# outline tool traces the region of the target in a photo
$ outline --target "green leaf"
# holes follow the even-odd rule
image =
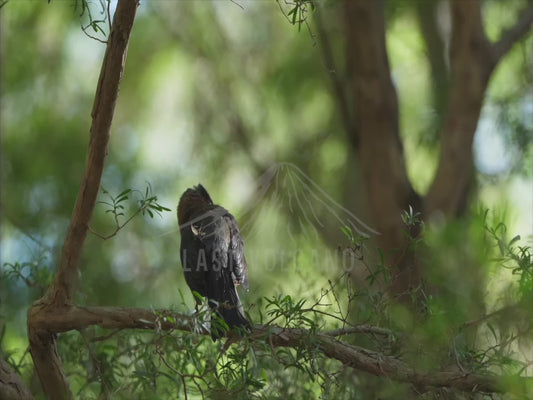
[[[508,247],[510,247],[515,243],[521,239],[520,235],[516,235],[516,236],[512,238],[508,245]]]
[[[119,203],[124,201],[130,198],[128,197],[130,196],[125,195],[127,196],[120,197],[116,199],[116,203]]]
[[[117,196],[119,198],[124,196],[132,192],[132,189],[126,189]]]
[[[196,291],[192,291],[193,296],[198,299],[202,302],[204,301],[204,297],[198,292]]]

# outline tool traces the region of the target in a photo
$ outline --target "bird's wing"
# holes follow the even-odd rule
[[[250,327],[250,324],[246,317],[235,286],[239,284],[247,285],[247,269],[243,251],[243,242],[235,220],[228,211],[219,206],[215,206],[192,220],[190,226],[185,228],[193,235],[198,250],[205,253],[205,261],[208,269],[203,276],[205,288],[204,296],[208,298],[209,305],[229,327],[242,326]],[[214,324],[212,328],[212,337],[217,338],[223,336],[224,327],[218,327]],[[202,260],[199,255],[196,260]]]
[[[203,296],[206,296],[207,292],[207,285],[206,281],[207,269],[207,265],[205,257],[205,250],[203,244],[199,241],[189,225],[181,231],[181,242],[180,257],[183,268],[186,281],[191,290],[197,292]]]
[[[229,231],[230,240],[229,245],[229,256],[228,258],[229,266],[234,278],[234,283],[241,285],[248,290],[248,268],[246,259],[244,253],[244,244],[236,219],[228,212],[224,217],[224,219]]]
[[[182,239],[181,244],[181,260],[184,267],[186,280],[192,290],[208,297],[212,295],[209,288],[220,284],[223,280],[222,274],[232,275],[228,268],[228,251],[230,240],[229,230],[223,221],[224,212],[215,208],[210,208],[200,211],[181,228]]]
[[[221,270],[227,270],[228,262],[228,250],[230,246],[230,230],[225,222],[224,216],[227,211],[218,206],[207,211],[192,221],[190,229],[198,240],[202,243],[202,247],[205,252],[207,262],[216,277]]]
[[[248,270],[247,263],[244,253],[244,243],[236,220],[228,211],[221,207],[217,206],[200,216],[196,218],[191,224],[190,228],[193,233],[201,242],[205,251],[208,262],[211,266],[211,279],[220,280],[224,274],[224,281],[228,281],[227,276],[231,277],[231,281],[236,285],[241,285],[248,290]]]
[[[231,275],[233,283],[237,285],[241,285],[248,290],[248,271],[247,262],[244,253],[244,243],[236,220],[226,209],[217,206],[204,214],[202,219],[192,224],[191,228],[197,237],[201,240],[205,247],[206,253],[212,259],[214,276],[218,276],[221,273]]]

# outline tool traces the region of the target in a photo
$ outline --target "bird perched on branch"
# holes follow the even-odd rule
[[[232,214],[221,206],[214,204],[206,189],[200,184],[194,187],[186,190],[181,197],[178,206],[178,220],[181,236],[181,248],[180,255],[186,281],[192,292],[196,292],[208,300],[209,306],[217,318],[211,319],[211,335],[214,340],[223,336],[226,330],[238,327],[246,329],[250,329],[250,323],[246,317],[236,289],[237,284],[248,289],[248,268],[244,253],[244,243],[237,223]],[[195,296],[197,307],[202,301]]]

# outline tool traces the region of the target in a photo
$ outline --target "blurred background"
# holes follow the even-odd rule
[[[290,24],[288,3],[271,1],[151,1],[141,2],[131,38],[125,74],[121,86],[102,186],[112,197],[132,188],[121,222],[134,212],[147,187],[170,212],[136,217],[114,237],[105,241],[93,234],[88,237],[83,256],[77,301],[81,304],[172,308],[188,312],[194,305],[179,263],[179,234],[175,210],[182,191],[201,182],[216,202],[232,212],[242,227],[250,269],[250,291],[242,297],[254,317],[262,297],[287,294],[318,298],[322,289],[344,272],[340,249],[350,243],[340,228],[347,225],[372,238],[374,229],[361,180],[356,151],[349,141],[332,88],[331,74],[343,75],[345,37],[342,10],[335,1],[321,1],[321,28],[311,14],[302,26]],[[85,25],[105,17],[105,5],[95,0],[85,12],[74,1],[14,1],[1,8],[1,232],[1,268],[6,270],[18,263],[21,279],[1,278],[0,317],[7,321],[2,348],[19,356],[26,350],[26,313],[30,304],[42,294],[54,273],[78,189],[88,147],[92,104],[105,46],[106,21],[100,25],[104,32]],[[531,34],[503,59],[491,79],[475,137],[475,187],[471,210],[489,209],[505,222],[510,233],[526,238],[533,233],[533,166],[532,149],[533,111],[533,38]],[[386,1],[387,41],[393,80],[398,92],[401,130],[408,176],[416,192],[426,193],[435,173],[438,157],[439,101],[429,68],[416,1]],[[484,1],[483,13],[489,38],[494,39],[503,27],[512,24],[525,1]],[[106,204],[99,203],[90,228],[104,236],[113,232],[115,224]],[[330,70],[318,37],[319,29],[326,31],[338,71]],[[439,26],[445,33],[450,24],[446,2],[439,2],[436,13]],[[100,201],[109,201],[111,197],[102,191]]]

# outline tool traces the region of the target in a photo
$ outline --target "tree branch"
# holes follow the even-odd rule
[[[435,213],[442,213],[448,216],[456,216],[462,214],[467,204],[473,169],[473,140],[481,110],[485,93],[494,65],[492,61],[491,46],[484,32],[481,14],[481,0],[454,0],[450,2],[452,19],[451,62],[452,80],[448,99],[447,112],[441,134],[441,145],[440,158],[436,174],[427,196],[426,207],[426,218]]]
[[[515,25],[509,30],[504,32],[497,43],[491,44],[487,38],[483,26],[480,0],[451,0],[452,26],[451,61],[452,79],[445,121],[441,135],[441,153],[436,175],[427,196],[426,209],[427,217],[436,212],[451,216],[461,215],[465,209],[472,180],[473,164],[473,141],[489,80],[499,60],[508,52],[512,45],[529,31],[533,18],[533,6],[527,7]]]
[[[531,28],[533,21],[533,6],[529,5],[518,14],[520,17],[517,21],[514,26],[502,32],[500,39],[493,45],[493,56],[495,61],[497,62],[506,55],[508,51],[512,48],[514,44],[527,34],[531,32]]]
[[[324,11],[322,6],[313,14],[318,33],[318,37],[327,74],[330,80],[335,98],[343,125],[349,140],[356,150],[358,146],[358,135],[355,131],[353,119],[350,110],[350,106],[346,90],[347,86],[345,77],[342,77],[336,65],[328,33],[324,24],[322,14]]]
[[[0,399],[5,400],[33,400],[34,398],[29,389],[22,381],[19,376],[4,359],[2,354],[0,351]]]
[[[348,333],[374,333],[386,335],[395,335],[392,331],[377,327],[362,326],[344,330],[316,333],[305,329],[285,328],[269,325],[256,325],[245,340],[263,342],[275,347],[305,348],[320,352],[329,358],[337,360],[349,367],[375,375],[398,381],[412,384],[418,388],[437,387],[449,387],[464,391],[493,392],[501,392],[513,389],[504,386],[501,381],[505,377],[456,371],[424,371],[416,369],[398,358],[364,348],[348,344],[333,337],[333,335]],[[85,307],[69,306],[59,310],[47,310],[39,314],[38,321],[42,329],[52,332],[65,332],[71,330],[82,330],[94,324],[103,328],[116,329],[178,330],[200,334],[209,334],[194,317],[166,310],[151,310],[139,308],[101,307]],[[513,382],[527,385],[533,383],[533,378],[521,378]],[[233,336],[229,339],[233,342],[239,339]]]
[[[71,399],[72,395],[62,365],[56,346],[56,335],[58,331],[43,328],[43,315],[51,316],[56,313],[61,314],[60,310],[68,309],[71,304],[83,246],[94,209],[102,175],[110,136],[110,131],[120,83],[123,75],[128,44],[139,1],[119,0],[110,33],[99,79],[92,114],[89,149],[84,173],[69,227],[65,240],[55,279],[45,295],[30,308],[28,315],[28,333],[32,357],[46,396],[55,400]]]
[[[340,361],[345,365],[378,376],[386,377],[390,379],[411,384],[420,389],[428,387],[448,387],[468,392],[472,391],[483,392],[501,392],[506,390],[499,382],[500,377],[486,375],[465,373],[460,371],[434,371],[428,372],[415,369],[399,359],[377,352],[351,345],[323,335],[317,335],[320,341],[321,349],[326,356]],[[285,343],[302,344],[302,340],[307,336],[303,334],[289,334],[284,332],[285,337],[289,338]],[[533,378],[520,378],[524,386],[533,382]],[[273,342],[277,345],[284,345],[277,338]]]
[[[92,113],[92,124],[90,132],[90,140],[89,151],[84,174],[63,248],[56,277],[53,284],[47,294],[47,300],[51,300],[59,304],[64,304],[71,301],[83,246],[96,202],[106,157],[112,121],[120,84],[123,75],[129,38],[132,29],[138,1],[119,1],[103,62],[95,97]]]
[[[73,330],[81,330],[91,326],[95,325],[108,329],[159,329],[163,330],[178,329],[186,331],[194,331],[203,332],[203,329],[197,329],[195,323],[195,318],[187,315],[176,313],[166,310],[153,310],[138,308],[104,307],[83,307],[71,305],[62,309],[51,310],[47,308],[38,314],[34,319],[42,330],[56,333],[67,332]]]
[[[438,117],[437,124],[433,125],[434,130],[440,130],[446,107],[450,81],[448,68],[445,55],[445,44],[438,27],[437,15],[439,3],[436,1],[417,1],[415,4],[417,18],[425,45],[429,64],[432,84],[433,106]]]
[[[360,333],[387,336],[394,337],[395,333],[389,329],[383,328],[376,326],[361,324],[362,325],[351,326],[343,328],[333,330],[323,333],[329,336],[335,337],[340,336]]]
[[[513,304],[508,305],[491,312],[483,315],[475,319],[467,321],[463,323],[463,327],[467,328],[470,327],[476,327],[487,320],[493,318],[502,316],[509,319],[514,318],[517,320],[524,320],[528,318],[528,317],[520,313],[523,311],[529,309],[527,302],[521,301],[520,302]]]

